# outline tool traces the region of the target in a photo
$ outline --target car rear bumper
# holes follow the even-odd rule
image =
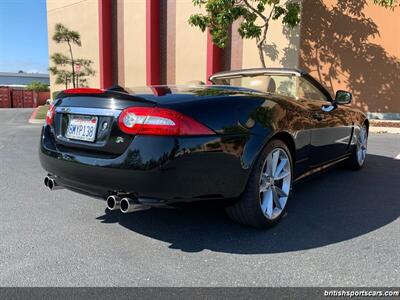
[[[178,202],[230,198],[238,197],[244,190],[250,170],[244,167],[241,159],[240,150],[228,150],[221,145],[221,139],[215,136],[199,137],[170,137],[136,136],[124,152],[120,155],[113,156],[63,147],[57,144],[49,126],[43,126],[39,155],[41,164],[47,172],[55,177],[58,184],[65,187],[82,193],[104,198],[111,193],[119,192],[132,194],[139,198],[157,199],[161,202]]]

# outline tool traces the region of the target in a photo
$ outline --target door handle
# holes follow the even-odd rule
[[[318,113],[314,113],[312,116],[313,118],[319,121],[323,120],[324,116],[322,114]]]

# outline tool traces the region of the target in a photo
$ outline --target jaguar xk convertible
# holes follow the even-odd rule
[[[291,189],[294,182],[337,163],[342,162],[353,169],[360,169],[365,163],[369,122],[363,113],[349,105],[352,99],[351,93],[339,90],[334,99],[323,86],[309,75],[299,70],[267,68],[222,72],[211,76],[212,85],[160,86],[133,89],[116,86],[106,90],[87,88],[68,89],[60,93],[50,108],[42,130],[40,148],[40,162],[48,174],[43,182],[51,190],[63,188],[105,199],[109,210],[120,210],[124,213],[150,207],[176,206],[186,202],[213,200],[225,205],[227,214],[233,219],[243,224],[264,228],[277,223],[282,216],[291,197]]]

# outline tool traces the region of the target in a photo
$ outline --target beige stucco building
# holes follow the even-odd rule
[[[188,25],[189,15],[200,11],[188,0],[47,0],[48,31],[49,37],[49,53],[68,51],[65,47],[54,43],[51,38],[54,32],[54,25],[59,22],[81,34],[82,47],[74,47],[74,53],[77,57],[90,58],[97,74],[89,79],[89,86],[96,87],[117,84],[124,86],[144,85],[148,83],[165,84],[182,84],[192,81],[206,81],[211,71],[258,67],[260,66],[255,40],[242,40],[237,33],[237,24],[232,25],[230,42],[227,48],[216,53],[215,48],[210,46],[207,34]],[[272,21],[268,34],[267,65],[304,69],[320,80],[333,94],[336,89],[350,90],[354,95],[354,105],[365,111],[383,113],[400,113],[400,8],[391,10],[373,5],[372,0],[362,1],[324,0],[302,0],[302,22],[297,28],[290,30],[283,27],[279,21]],[[64,88],[55,84],[53,76],[50,76],[52,91]]]

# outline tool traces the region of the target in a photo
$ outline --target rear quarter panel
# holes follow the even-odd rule
[[[219,135],[220,139],[213,146],[215,151],[220,151],[234,155],[239,159],[243,169],[248,170],[247,177],[259,154],[270,139],[280,133],[285,133],[293,140],[294,148],[293,159],[302,161],[308,154],[308,148],[310,140],[310,134],[308,130],[299,130],[311,126],[307,115],[303,113],[299,106],[285,98],[270,97],[260,93],[253,94],[224,94],[216,96],[206,96],[191,102],[184,102],[166,103],[159,105],[176,110],[201,122],[211,128]]]

